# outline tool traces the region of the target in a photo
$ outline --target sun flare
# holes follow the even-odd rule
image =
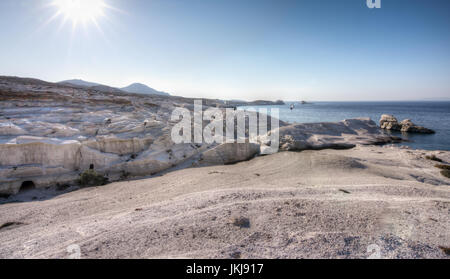
[[[52,4],[57,8],[57,15],[62,15],[65,20],[71,20],[74,25],[79,23],[96,22],[98,18],[104,16],[104,11],[107,6],[104,0],[53,0]]]

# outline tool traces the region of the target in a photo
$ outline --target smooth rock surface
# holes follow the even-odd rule
[[[280,140],[280,149],[288,151],[298,151],[310,149],[323,149],[327,148],[344,149],[355,147],[358,144],[368,145],[373,144],[380,144],[397,142],[401,139],[384,134],[377,126],[376,123],[369,119],[365,118],[359,119],[352,119],[334,123],[318,123],[296,124],[279,128]]]

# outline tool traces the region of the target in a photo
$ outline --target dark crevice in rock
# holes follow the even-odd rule
[[[36,188],[35,183],[32,181],[24,181],[21,186],[19,191],[20,193],[25,192],[32,190]]]
[[[26,225],[27,225],[27,224],[20,222],[9,222],[2,224],[0,227],[0,231],[8,229],[11,229]]]

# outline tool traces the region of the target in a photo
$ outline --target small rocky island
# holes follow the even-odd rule
[[[415,124],[409,119],[406,119],[400,122],[392,115],[389,115],[385,114],[381,116],[380,123],[380,127],[383,129],[387,130],[404,132],[411,133],[433,134],[435,133],[435,131]]]

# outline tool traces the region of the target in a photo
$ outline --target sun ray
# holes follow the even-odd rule
[[[105,0],[51,0],[50,5],[58,11],[54,14],[48,22],[50,22],[61,16],[63,17],[62,24],[65,25],[68,21],[72,21],[72,27],[75,28],[81,24],[84,26],[88,24],[98,24],[98,18],[105,17],[105,9],[114,9],[110,5],[106,4]]]
[[[42,23],[37,29],[35,34],[40,32],[51,23],[58,21],[55,32],[60,33],[67,25],[69,34],[68,41],[67,57],[71,56],[73,44],[75,37],[79,35],[78,29],[82,29],[83,33],[86,35],[90,33],[90,29],[94,29],[99,34],[98,38],[102,38],[106,45],[110,47],[113,45],[106,35],[103,25],[113,25],[116,23],[110,18],[108,10],[116,13],[127,14],[127,12],[116,8],[108,4],[108,0],[46,0],[40,8],[43,10],[52,10],[49,14],[49,18]],[[114,32],[114,28],[107,28],[108,32]]]

